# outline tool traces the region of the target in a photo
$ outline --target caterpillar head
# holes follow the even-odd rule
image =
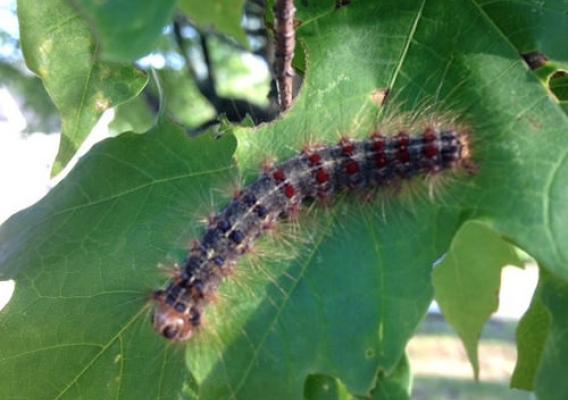
[[[200,313],[195,307],[189,307],[185,304],[179,302],[174,305],[169,304],[162,293],[156,293],[155,296],[157,303],[152,316],[152,323],[155,330],[166,339],[174,341],[185,341],[191,338],[195,329],[199,326],[200,320]]]

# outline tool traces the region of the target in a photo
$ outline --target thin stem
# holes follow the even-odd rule
[[[277,0],[274,9],[276,21],[275,30],[276,45],[275,52],[275,70],[279,93],[280,106],[283,111],[287,110],[292,104],[293,92],[293,83],[294,71],[292,65],[293,55],[294,57],[295,41],[294,16],[296,10],[294,6],[293,0]]]

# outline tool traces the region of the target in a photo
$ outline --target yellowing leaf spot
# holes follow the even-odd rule
[[[41,43],[39,47],[39,51],[42,57],[45,58],[47,57],[53,48],[53,41],[50,37]]]
[[[111,105],[111,101],[107,98],[104,96],[102,92],[97,92],[95,96],[95,106],[97,111],[102,112],[108,109]]]
[[[50,54],[53,48],[53,39],[48,38],[39,45],[38,50],[40,57],[41,61],[40,65],[42,66],[38,70],[40,76],[44,77],[48,74],[48,70],[45,66],[48,62]]]
[[[48,69],[45,67],[39,67],[38,72],[39,75],[43,78],[47,77],[48,73]]]

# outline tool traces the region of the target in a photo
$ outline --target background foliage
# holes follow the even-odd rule
[[[282,399],[410,398],[411,376],[404,349],[434,296],[463,340],[476,370],[478,333],[494,308],[500,269],[506,263],[518,263],[512,244],[524,249],[542,265],[541,281],[518,331],[519,360],[512,385],[535,391],[541,399],[565,399],[568,392],[564,378],[567,372],[566,319],[568,214],[566,85],[568,5],[565,1],[490,2],[467,0],[357,0],[338,8],[336,1],[298,1],[298,69],[303,75],[302,89],[293,108],[275,121],[251,128],[251,122],[267,121],[274,115],[268,86],[249,97],[222,91],[222,70],[235,55],[226,46],[261,48],[239,28],[244,4],[219,1],[215,8],[196,7],[192,1],[153,3],[154,9],[144,2],[41,1],[18,0],[22,47],[27,64],[39,77],[62,118],[62,140],[53,173],[58,173],[75,153],[105,110],[117,106],[113,128],[117,136],[96,145],[44,199],[10,219],[0,229],[0,277],[16,279],[15,296],[0,316],[0,398],[34,398],[259,398]],[[288,157],[309,140],[333,144],[339,134],[364,137],[388,116],[419,109],[427,113],[451,113],[470,126],[479,173],[474,177],[456,176],[433,201],[418,181],[412,193],[382,198],[369,205],[347,197],[330,209],[309,211],[299,226],[285,226],[280,234],[263,240],[259,250],[270,249],[270,256],[246,256],[235,277],[223,285],[219,302],[208,310],[206,330],[186,346],[169,346],[150,329],[148,294],[165,281],[156,265],[181,260],[187,241],[202,232],[198,220],[227,201],[222,192],[237,180],[251,181],[265,156]],[[162,55],[163,68],[151,73],[138,58],[149,53]],[[541,51],[549,61],[533,72],[522,54]],[[385,108],[376,102],[376,94],[389,88],[391,94]]]

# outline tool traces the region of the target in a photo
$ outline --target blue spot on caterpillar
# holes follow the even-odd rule
[[[366,140],[343,139],[336,145],[305,151],[266,172],[241,192],[222,212],[215,216],[202,238],[190,251],[185,264],[170,282],[166,289],[154,292],[156,304],[152,318],[154,329],[165,338],[176,341],[184,341],[190,338],[202,322],[202,315],[213,294],[238,260],[252,245],[266,228],[308,199],[326,199],[346,190],[379,188],[420,175],[431,175],[442,171],[462,169],[473,171],[467,134],[459,129],[450,128],[444,129],[427,128],[413,137],[403,131],[393,137],[386,137],[376,133]]]

